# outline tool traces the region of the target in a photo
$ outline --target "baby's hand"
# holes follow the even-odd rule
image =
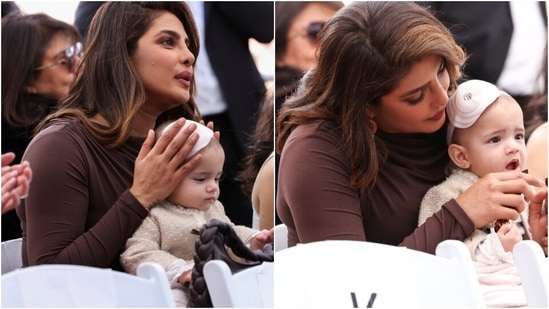
[[[184,285],[186,285],[190,284],[192,277],[192,269],[190,269],[182,273],[180,277],[178,278],[178,282]]]
[[[497,233],[499,239],[506,253],[507,252],[512,252],[513,248],[516,244],[522,240],[522,236],[516,224],[512,223],[508,223],[501,226]]]
[[[262,249],[265,245],[266,244],[274,241],[274,229],[272,228],[269,230],[263,230],[259,232],[251,239],[250,244],[251,249],[254,250]]]

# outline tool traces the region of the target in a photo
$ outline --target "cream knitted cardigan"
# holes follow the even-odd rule
[[[147,261],[158,263],[165,268],[171,280],[176,278],[182,273],[194,265],[193,256],[195,249],[195,242],[198,236],[191,233],[192,228],[199,230],[201,226],[213,218],[219,219],[220,221],[232,223],[226,215],[222,204],[218,201],[209,210],[205,211],[173,205],[168,202],[162,202],[156,205],[150,210],[150,214],[127,242],[125,249],[121,256],[121,264],[127,272],[135,274],[137,267],[142,263]],[[247,244],[257,231],[245,226],[234,226],[237,234]],[[174,272],[175,264],[178,269]]]

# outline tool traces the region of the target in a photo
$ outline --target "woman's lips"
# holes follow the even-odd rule
[[[185,71],[186,72],[182,72],[176,75],[175,77],[181,85],[186,86],[184,87],[189,87],[192,79],[192,73]]]
[[[431,120],[436,121],[441,119],[444,115],[444,110],[441,110],[441,111],[434,115],[433,117],[429,118],[429,120]]]

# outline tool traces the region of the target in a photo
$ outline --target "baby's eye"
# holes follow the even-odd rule
[[[489,143],[498,143],[500,140],[500,138],[498,137],[492,137],[489,141]]]
[[[515,139],[519,140],[523,140],[524,138],[524,134],[520,133],[516,135],[515,138]]]
[[[205,178],[194,178],[194,180],[198,182],[202,182],[205,181]]]

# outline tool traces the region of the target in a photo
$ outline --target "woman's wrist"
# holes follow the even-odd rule
[[[129,190],[129,191],[142,206],[147,210],[149,210],[156,201],[153,201],[150,196],[148,196],[145,194],[140,194],[139,192],[135,192],[135,190],[132,186]]]

